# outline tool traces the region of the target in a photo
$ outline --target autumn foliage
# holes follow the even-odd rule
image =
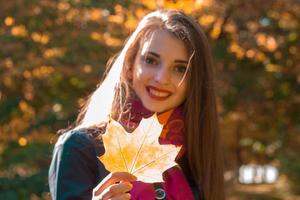
[[[269,199],[295,199],[300,192],[299,184],[300,154],[300,48],[299,44],[300,22],[300,2],[296,0],[253,1],[233,0],[179,0],[124,0],[101,1],[91,0],[13,0],[0,2],[0,199],[49,199],[47,180],[47,173],[56,131],[72,123],[85,99],[99,82],[108,58],[118,52],[127,36],[132,32],[140,18],[150,11],[160,8],[173,8],[180,9],[192,16],[199,22],[208,36],[213,49],[217,77],[218,105],[225,154],[226,176],[229,197],[240,199],[268,199],[264,196],[247,198],[248,193],[234,193],[237,168],[242,164],[251,163],[265,164],[269,163],[280,168],[281,178],[287,187],[283,188],[279,183]]]

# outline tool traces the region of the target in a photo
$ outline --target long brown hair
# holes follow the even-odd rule
[[[128,73],[131,69],[138,51],[145,39],[156,30],[160,29],[168,31],[184,42],[185,46],[191,57],[187,74],[188,81],[187,96],[184,103],[185,113],[185,125],[186,131],[185,138],[187,149],[187,154],[188,160],[194,179],[197,183],[200,189],[204,194],[205,200],[225,200],[223,169],[223,160],[220,141],[219,140],[219,133],[218,116],[216,106],[215,86],[214,81],[212,57],[210,48],[205,34],[201,29],[198,23],[180,11],[174,10],[158,10],[145,16],[129,40],[112,67],[121,67],[121,72],[119,69],[119,78],[111,90],[115,91],[113,100],[111,103],[110,115],[119,118],[125,111],[124,109],[130,88],[130,81],[128,77]],[[91,98],[88,102],[87,106],[83,109],[77,122],[79,127],[86,116],[86,114],[92,101],[96,101]],[[102,112],[98,108],[92,112]],[[96,96],[97,89],[92,96]]]

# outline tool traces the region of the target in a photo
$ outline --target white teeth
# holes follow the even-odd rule
[[[160,97],[166,97],[170,94],[168,93],[162,92],[151,89],[149,89],[149,92],[153,95]]]

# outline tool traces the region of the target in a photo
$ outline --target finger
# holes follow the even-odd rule
[[[110,200],[130,200],[131,196],[129,193],[124,193],[126,194],[123,194],[119,196],[111,198]]]
[[[94,193],[94,195],[98,195],[102,193],[104,190],[104,189],[113,184],[117,182],[123,181],[127,182],[131,182],[137,180],[137,178],[133,175],[127,172],[113,172],[115,173],[111,173],[102,180],[96,187],[93,191]]]
[[[137,178],[133,175],[127,172],[113,172],[115,173],[111,173],[106,177],[102,180],[100,184],[98,184],[94,190],[94,194],[97,195],[101,194],[104,190],[104,189],[113,184],[117,182],[124,181],[126,182],[135,181]]]
[[[103,193],[104,193],[102,197],[104,199],[108,199],[114,197],[116,197],[122,195],[127,192],[129,192],[132,188],[132,184],[131,184],[127,182],[125,182],[121,183],[112,185],[105,189]]]

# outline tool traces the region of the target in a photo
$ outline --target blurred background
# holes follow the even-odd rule
[[[226,171],[225,175],[228,200],[293,200],[300,199],[300,59],[300,0],[183,0],[179,1],[157,0],[15,0],[8,1],[1,0],[0,5],[0,199],[13,200],[29,200],[50,199],[47,177],[53,146],[56,140],[56,131],[73,123],[80,107],[99,82],[107,60],[121,49],[125,39],[135,28],[140,18],[150,11],[160,8],[173,8],[180,9],[192,16],[201,24],[207,35],[213,48],[217,80],[218,104],[222,137],[224,145]]]

